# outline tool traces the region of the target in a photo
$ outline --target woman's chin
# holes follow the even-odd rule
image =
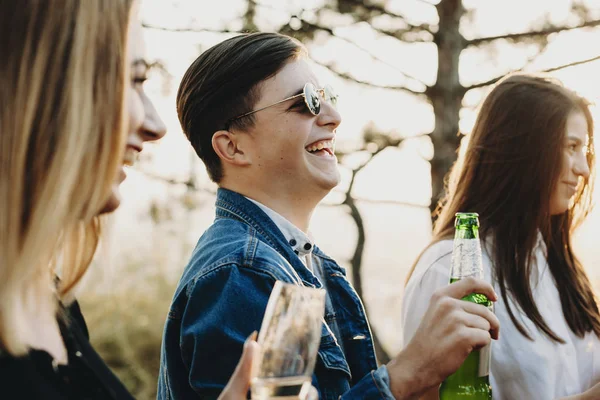
[[[121,202],[120,186],[122,182],[126,179],[126,175],[125,171],[122,166],[119,170],[116,180],[113,182],[111,194],[105,204],[101,209],[98,214],[99,215],[113,212],[120,206]]]
[[[98,214],[104,214],[113,212],[119,207],[121,203],[120,194],[118,190],[118,188],[111,193],[111,194],[109,198]]]

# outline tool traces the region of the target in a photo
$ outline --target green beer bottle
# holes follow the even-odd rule
[[[462,365],[455,373],[451,375],[441,384],[439,392],[439,400],[445,400],[470,399],[475,400],[492,400],[492,389],[489,383],[489,368],[491,352],[490,345],[482,349],[471,352]],[[450,284],[469,276],[483,279],[482,253],[479,237],[479,222],[477,213],[457,213],[455,221],[455,233],[451,263]],[[477,294],[470,294],[462,299],[492,308],[492,303],[485,295]]]

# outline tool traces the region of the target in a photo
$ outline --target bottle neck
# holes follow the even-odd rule
[[[478,227],[474,225],[463,226],[459,225],[456,227],[451,266],[451,281],[455,281],[463,278],[470,277],[483,278],[482,252],[479,237]]]
[[[477,226],[471,225],[473,226],[457,226],[455,232],[455,239],[479,239],[479,231]]]

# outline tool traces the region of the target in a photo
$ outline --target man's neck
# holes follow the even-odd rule
[[[233,187],[235,185],[225,185],[221,184],[220,187],[234,191],[262,204],[279,214],[289,221],[306,234],[308,231],[310,220],[318,202],[314,199],[307,198],[297,195],[291,196],[280,193],[274,194],[268,193],[258,190],[244,190],[243,188]]]

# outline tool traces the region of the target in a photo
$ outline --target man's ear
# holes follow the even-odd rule
[[[222,162],[239,166],[251,165],[251,161],[248,154],[243,149],[239,139],[239,136],[227,130],[219,130],[212,135],[212,147]]]

